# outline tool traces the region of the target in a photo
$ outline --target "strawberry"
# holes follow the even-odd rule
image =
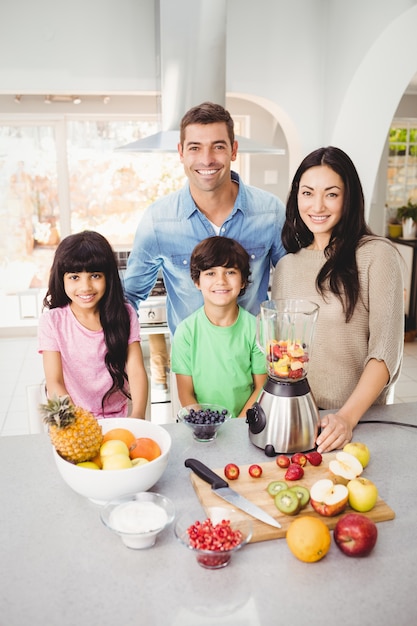
[[[302,377],[303,373],[303,368],[298,368],[300,369],[292,370],[290,368],[289,374],[288,372],[288,377],[293,379],[297,379]]]
[[[311,452],[306,453],[307,461],[314,466],[317,466],[321,464],[322,460],[322,456],[319,452],[315,451],[311,451]]]
[[[262,468],[261,466],[257,464],[252,464],[248,469],[249,475],[254,478],[260,478],[262,474]]]
[[[279,467],[284,468],[288,468],[290,464],[290,459],[287,455],[281,454],[279,455],[278,455],[276,459],[276,463]]]
[[[240,471],[239,467],[235,464],[234,463],[230,463],[226,465],[224,469],[224,473],[227,479],[231,480],[235,480],[239,477]]]
[[[297,464],[303,467],[307,464],[307,457],[304,453],[298,452],[294,454],[293,454],[291,458],[291,463]]]
[[[295,463],[292,463],[285,473],[285,479],[290,481],[294,480],[298,480],[302,478],[304,474],[304,468],[299,465]]]

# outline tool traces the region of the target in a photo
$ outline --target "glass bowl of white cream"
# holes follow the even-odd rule
[[[171,524],[175,517],[175,509],[171,500],[161,494],[150,492],[141,492],[139,493],[131,494],[105,504],[100,513],[101,520],[108,529],[120,536],[124,545],[132,549],[140,549],[149,548],[154,545],[158,534]]]

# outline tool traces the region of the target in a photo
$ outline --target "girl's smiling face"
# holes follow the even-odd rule
[[[314,246],[323,250],[328,244],[333,230],[342,217],[344,196],[344,184],[342,178],[332,169],[325,165],[310,168],[301,176],[297,198],[300,217],[314,236]]]
[[[84,310],[89,309],[96,309],[106,290],[106,281],[105,274],[101,272],[86,272],[68,272],[64,274],[64,289],[66,294],[71,301],[73,305]]]

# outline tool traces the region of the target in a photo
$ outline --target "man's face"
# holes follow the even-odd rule
[[[231,146],[228,134],[226,124],[222,122],[209,124],[192,124],[186,127],[183,146],[178,143],[178,151],[191,187],[194,187],[201,191],[214,191],[226,183],[230,183],[230,163],[236,159],[238,145],[236,141]]]

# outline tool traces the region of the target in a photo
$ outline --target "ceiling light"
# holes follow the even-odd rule
[[[51,104],[51,97],[50,95],[46,95],[44,99],[44,103],[47,104]]]
[[[108,96],[104,96],[103,99],[103,104],[107,105],[110,101],[110,97]]]
[[[15,95],[14,100],[15,103],[20,104],[21,100],[21,95]]]
[[[74,97],[73,98],[73,104],[78,105],[79,103],[80,105],[82,101],[80,97],[78,96]]]

